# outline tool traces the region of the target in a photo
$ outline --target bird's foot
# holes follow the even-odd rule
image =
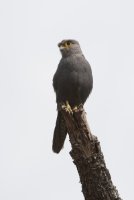
[[[82,107],[83,109],[83,104],[79,104],[79,105],[74,106],[72,110],[74,112],[78,112]]]
[[[66,110],[65,111],[69,113],[69,114],[73,114],[73,110],[72,110],[71,106],[70,106],[68,101],[67,100],[65,105],[62,105],[62,108]]]
[[[73,107],[72,111],[73,109],[73,112],[77,112],[78,108],[78,106],[74,106],[76,107]]]

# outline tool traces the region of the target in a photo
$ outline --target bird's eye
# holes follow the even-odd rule
[[[70,46],[71,44],[71,42],[69,41],[67,41],[67,45]]]

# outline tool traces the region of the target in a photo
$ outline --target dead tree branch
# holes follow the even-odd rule
[[[82,191],[86,200],[121,200],[121,199],[115,186],[113,185],[110,174],[106,166],[105,162],[104,157],[101,150],[100,144],[96,136],[92,135],[92,134],[88,125],[86,118],[85,112],[82,105],[76,110],[72,113],[67,112],[65,108],[65,106],[61,105],[61,111],[65,121],[67,127],[70,140],[72,148],[70,154],[73,160],[73,161],[77,168],[82,186]]]

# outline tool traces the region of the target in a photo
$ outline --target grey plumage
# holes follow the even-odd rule
[[[92,73],[90,65],[86,59],[85,58],[81,50],[79,43],[75,40],[64,40],[58,44],[59,47],[61,51],[62,57],[58,66],[56,73],[54,74],[53,81],[53,86],[56,93],[56,101],[58,106],[60,103],[68,101],[71,107],[79,106],[80,104],[84,104],[92,89],[93,85],[93,80]],[[52,147],[54,152],[59,153],[63,146],[65,138],[66,138],[67,130],[65,126],[64,120],[60,111],[58,111],[58,113],[53,139],[53,145]]]

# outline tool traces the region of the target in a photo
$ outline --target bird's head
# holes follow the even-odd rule
[[[59,44],[58,42],[58,46],[60,50],[63,57],[65,57],[75,54],[82,54],[82,52],[78,41],[71,39],[67,39],[69,40],[62,40]]]

